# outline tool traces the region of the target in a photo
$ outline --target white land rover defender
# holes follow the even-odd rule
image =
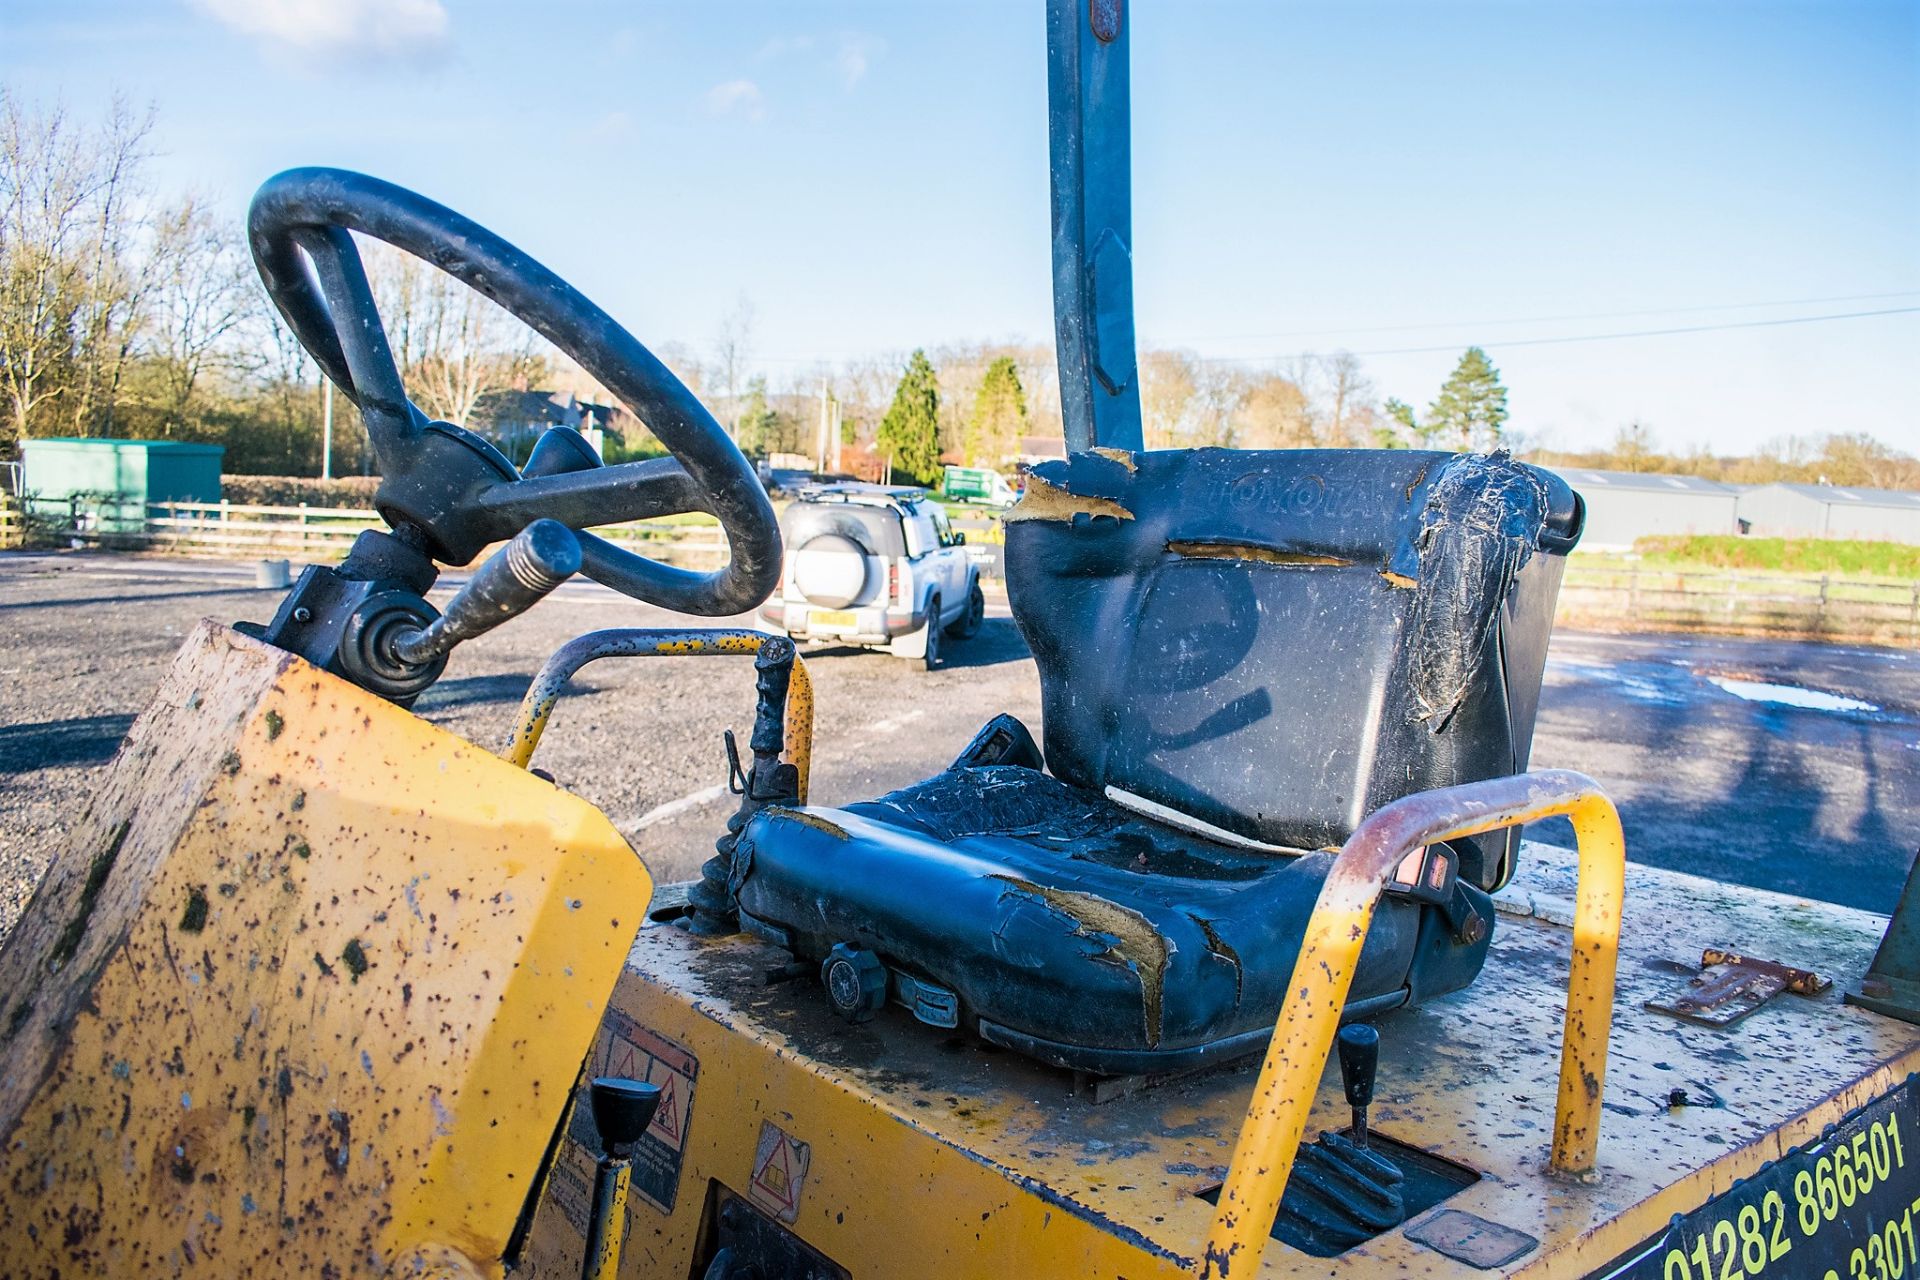
[[[761,609],[762,617],[797,641],[880,647],[933,668],[939,665],[943,638],[964,639],[977,633],[984,616],[984,600],[977,569],[965,550],[965,535],[952,529],[943,510],[924,489],[838,482],[804,489],[781,517],[785,562],[781,585]]]

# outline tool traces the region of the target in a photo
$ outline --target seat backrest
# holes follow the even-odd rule
[[[1564,557],[1580,536],[1582,502],[1560,478],[1509,457],[1395,450],[1196,450],[1128,453],[1098,450],[1034,467],[1025,496],[1006,516],[1006,572],[1013,615],[1036,658],[1042,685],[1046,765],[1062,780],[1098,791],[1111,786],[1260,842],[1310,849],[1339,844],[1375,808],[1406,794],[1525,769]],[[1460,843],[1462,878],[1491,890],[1510,876],[1518,831]]]

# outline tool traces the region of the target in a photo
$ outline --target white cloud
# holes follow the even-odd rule
[[[886,49],[885,41],[877,37],[856,33],[846,33],[841,36],[836,64],[845,87],[850,90],[865,76],[872,62],[880,57]]]
[[[814,43],[813,37],[806,35],[797,36],[777,36],[769,39],[761,46],[755,56],[756,61],[765,62],[777,60],[792,54],[804,52],[812,48]]]
[[[444,52],[450,41],[449,15],[440,0],[190,0],[195,7],[224,26],[256,40],[268,48],[342,61],[427,61]]]
[[[758,85],[753,80],[738,79],[714,85],[706,94],[707,107],[715,115],[737,114],[749,120],[759,120],[765,115],[764,98]]]

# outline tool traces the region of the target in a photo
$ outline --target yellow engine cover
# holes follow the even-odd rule
[[[651,893],[645,867],[607,819],[587,803],[284,652],[208,622],[190,637],[0,957],[0,1232],[7,1276],[498,1274]]]

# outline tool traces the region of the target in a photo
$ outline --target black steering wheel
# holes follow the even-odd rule
[[[739,613],[757,606],[778,583],[781,541],[772,505],[752,469],[718,422],[665,365],[598,307],[523,251],[450,209],[390,183],[338,168],[300,168],[281,173],[261,186],[249,210],[249,240],[255,264],[273,303],[322,370],[358,407],[382,471],[375,507],[396,532],[411,531],[435,560],[459,565],[543,517],[575,529],[699,510],[718,517],[730,545],[730,562],[712,573],[677,569],[581,532],[581,572],[625,594],[678,611],[709,616]],[[555,429],[553,447],[537,447],[523,474],[486,440],[458,426],[429,420],[409,399],[350,232],[355,230],[419,257],[492,300],[554,344],[639,415],[672,457],[606,466],[576,434]]]

